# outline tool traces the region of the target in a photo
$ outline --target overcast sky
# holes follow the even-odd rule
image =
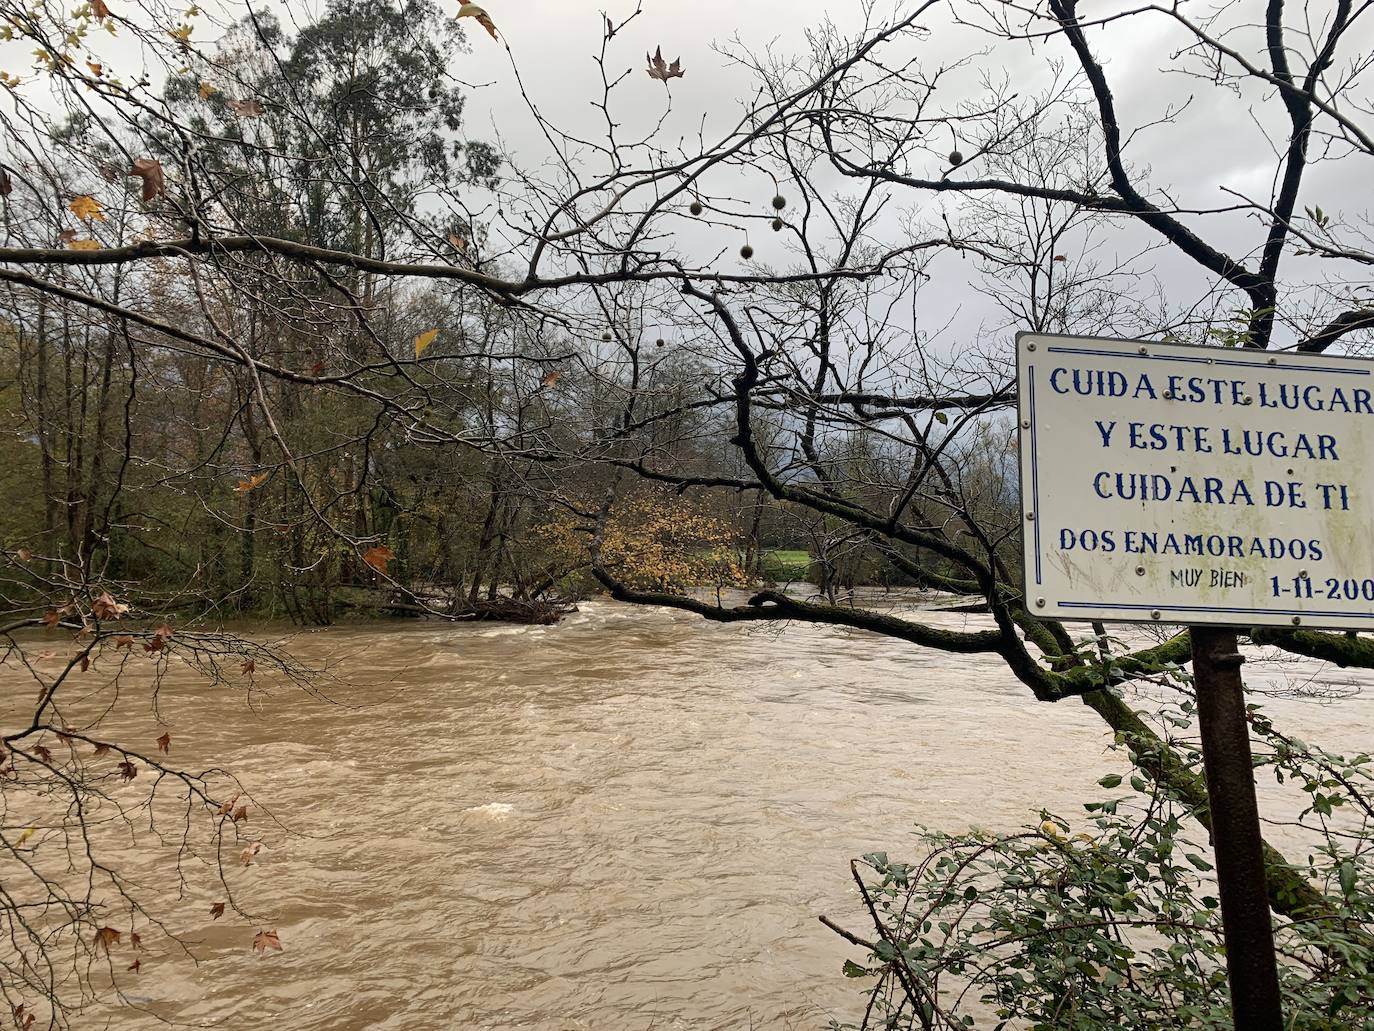
[[[1182,74],[1173,52],[1183,37],[1161,16],[1129,19],[1092,32],[1091,42],[1106,65],[1126,132],[1140,131],[1128,152],[1134,167],[1148,173],[1149,193],[1164,189],[1186,206],[1226,204],[1228,188],[1267,202],[1276,161],[1258,125],[1283,126],[1279,100],[1256,90],[1238,98]],[[751,76],[720,53],[721,48],[771,49],[785,55],[807,50],[806,34],[828,18],[845,34],[861,31],[866,7],[855,0],[642,0],[642,12],[611,44],[608,70],[630,74],[616,94],[614,112],[628,138],[644,132],[662,115],[666,100],[664,86],[645,75],[645,53],[661,46],[666,59],[680,58],[687,74],[671,82],[672,112],[658,137],[669,149],[678,138],[691,138],[703,125],[707,140],[734,124],[753,92]],[[471,48],[448,71],[469,88],[468,131],[475,138],[501,137],[519,164],[534,167],[550,158],[549,146],[520,96],[516,68],[532,102],[553,122],[571,132],[594,137],[604,124],[592,102],[600,97],[600,77],[592,56],[600,49],[605,12],[619,23],[637,9],[635,0],[596,5],[579,0],[489,0],[485,5],[502,36],[494,41],[470,19],[463,20]],[[1001,43],[953,23],[944,4],[927,18],[931,35],[915,52],[929,68],[989,48],[943,92],[948,107],[976,88],[978,75],[1004,76],[1024,94],[1044,85],[1052,61],[1074,62],[1065,42]],[[1354,220],[1367,214],[1368,158],[1315,168],[1303,200]],[[961,309],[961,333],[975,329],[988,307],[968,275],[969,264],[945,261],[939,290],[927,303],[932,325]],[[1224,223],[1209,222],[1204,231],[1211,241],[1242,257],[1253,252],[1261,236],[1255,221],[1238,216]],[[1199,293],[1208,278],[1186,259],[1167,254],[1154,264],[1176,298]],[[1132,253],[1152,235],[1127,225],[1106,242],[1108,248]],[[277,0],[272,6],[288,20],[323,9],[321,0]],[[782,240],[766,232],[750,237],[762,261],[783,260]],[[879,0],[868,17],[880,22],[916,6],[896,0]],[[951,200],[912,196],[905,202],[927,219]],[[229,22],[247,10],[238,0],[218,0],[213,10]],[[1193,104],[1171,125],[1145,128],[1191,98]],[[1263,0],[1240,0],[1241,17],[1261,17]],[[211,48],[213,29],[208,25],[195,31],[199,46]],[[14,44],[0,52],[11,65],[32,58],[13,53]],[[934,160],[916,173],[934,176],[945,170]],[[443,0],[442,9],[456,13],[459,0]],[[1318,18],[1327,8],[1315,0],[1309,11]],[[900,233],[895,216],[881,231]],[[1109,5],[1095,2],[1091,13],[1102,14]],[[129,12],[139,0],[118,0]]]
[[[1174,53],[1183,36],[1162,17],[1137,18],[1094,32],[1092,41],[1105,63],[1127,132],[1140,131],[1128,154],[1136,167],[1149,172],[1149,183],[1187,206],[1228,204],[1227,188],[1267,202],[1276,163],[1259,125],[1283,129],[1284,115],[1278,99],[1255,89],[1238,98],[1180,73]],[[843,32],[859,32],[865,21],[861,3],[814,0],[696,0],[643,0],[643,12],[612,44],[610,68],[631,72],[616,109],[629,134],[650,124],[663,109],[663,87],[644,74],[644,53],[661,45],[667,59],[681,57],[687,75],[672,82],[674,116],[662,132],[665,139],[693,133],[701,122],[720,131],[733,121],[750,95],[750,76],[717,52],[723,46],[793,53],[806,50],[805,34],[828,17]],[[565,0],[493,0],[487,6],[515,60],[532,100],[556,123],[576,131],[595,133],[601,118],[590,102],[599,94],[599,78],[592,57],[601,44],[602,9],[618,20],[634,10],[633,0],[599,7]],[[469,125],[476,136],[489,124],[526,160],[538,161],[548,149],[520,99],[506,49],[467,21],[472,52],[454,73],[472,85]],[[1304,200],[1353,218],[1364,216],[1368,205],[1368,160],[1358,159],[1312,170]],[[1051,60],[1074,61],[1062,39],[1034,46],[1002,42],[976,64],[978,71],[1004,75],[1026,93],[1044,84]],[[920,54],[932,65],[993,45],[990,39],[953,24],[941,7],[928,20],[933,33]],[[1239,255],[1251,253],[1261,238],[1253,218],[1207,222],[1208,237]],[[1185,259],[1166,254],[1156,264],[1172,295],[1195,293],[1206,275]],[[953,281],[933,305],[937,309],[980,308],[978,292]],[[1127,227],[1117,243],[1126,253],[1151,236]],[[1153,128],[1146,126],[1192,100],[1175,124]],[[877,6],[874,18],[915,6],[890,1]],[[939,201],[912,197],[912,204],[932,212]],[[773,240],[752,238],[765,260]],[[976,86],[972,73],[954,81],[957,88]],[[1327,7],[1313,3],[1310,15],[1320,17]],[[1263,4],[1246,0],[1258,19]]]

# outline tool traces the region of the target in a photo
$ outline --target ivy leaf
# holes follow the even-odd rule
[[[461,18],[469,17],[474,18],[481,27],[485,29],[494,40],[498,38],[496,27],[485,9],[475,4],[465,2],[461,4],[456,17]]]
[[[1356,883],[1356,871],[1352,861],[1346,860],[1340,864],[1338,871],[1339,881],[1344,895],[1348,898],[1353,897]]]
[[[649,63],[648,74],[651,78],[662,81],[666,84],[670,78],[683,77],[684,73],[680,63],[680,58],[675,59],[671,65],[667,64],[662,56],[660,45],[652,56],[646,55],[646,59]]]
[[[438,335],[439,329],[432,329],[421,333],[415,338],[414,345],[416,359],[419,359],[423,352],[434,342]]]
[[[842,971],[845,977],[852,978],[856,978],[865,976],[869,973],[865,968],[851,960],[846,959],[843,964]]]

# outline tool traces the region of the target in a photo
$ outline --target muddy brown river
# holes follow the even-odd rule
[[[262,927],[276,927],[285,951],[259,959],[249,947],[255,925],[231,914],[211,922],[198,888],[173,907],[196,962],[154,948],[130,990],[133,1005],[182,1023],[295,1031],[414,1029],[810,1029],[855,1016],[861,997],[839,968],[854,951],[816,921],[823,913],[864,930],[845,863],[873,848],[903,854],[913,826],[1016,828],[1044,805],[1074,818],[1102,775],[1123,768],[1098,717],[1077,703],[1036,704],[993,657],[952,657],[844,630],[793,625],[784,631],[709,624],[687,614],[591,601],[559,626],[542,628],[401,623],[294,633],[290,649],[344,678],[318,698],[281,684],[254,698],[178,676],[159,700],[178,758],[210,757],[234,771],[280,825],[255,812],[249,824],[265,844],[253,866],[229,875]],[[1373,682],[1312,663],[1251,670],[1257,682],[1353,695],[1335,703],[1285,697],[1267,703],[1282,727],[1335,748],[1371,747]],[[77,1020],[77,1027],[161,1027],[154,1017],[100,1008]],[[978,625],[983,617],[942,614],[926,617],[950,628]],[[153,726],[145,704],[118,719]]]

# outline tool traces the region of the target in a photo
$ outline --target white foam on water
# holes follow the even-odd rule
[[[513,806],[507,803],[491,802],[483,805],[467,808],[465,812],[486,817],[497,821],[507,820],[513,811]]]

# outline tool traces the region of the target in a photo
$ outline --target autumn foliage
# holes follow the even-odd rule
[[[728,519],[713,513],[694,500],[671,491],[646,489],[637,491],[612,507],[600,537],[600,561],[621,582],[643,589],[665,591],[687,591],[703,588],[745,587],[750,581],[739,558],[736,531]],[[589,564],[594,529],[571,520],[563,520],[546,527],[545,536],[555,551]]]

